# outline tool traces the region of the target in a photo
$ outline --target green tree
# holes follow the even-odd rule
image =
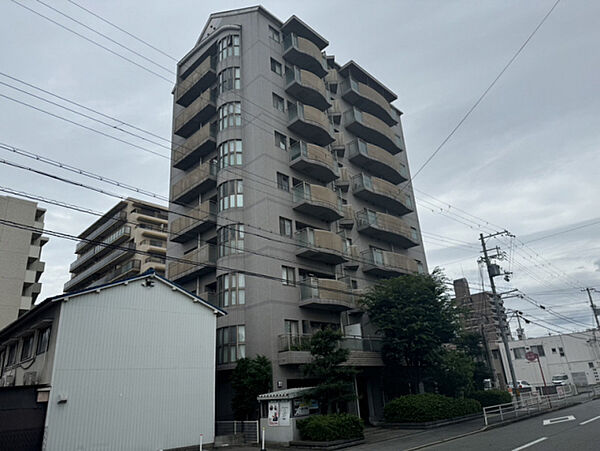
[[[382,357],[386,365],[388,392],[394,395],[406,393],[419,393],[421,383],[426,382],[426,377],[441,360],[444,353],[443,344],[452,342],[457,336],[459,328],[458,312],[448,294],[443,274],[436,268],[432,274],[407,275],[383,281],[371,288],[361,301],[371,321],[383,338]],[[401,387],[398,381],[407,381],[408,385]]]
[[[473,378],[474,388],[477,390],[483,390],[484,386],[483,381],[489,378],[493,378],[493,370],[489,367],[488,356],[484,344],[482,335],[478,333],[462,333],[457,342],[457,347],[472,359],[474,363]]]
[[[322,413],[340,412],[348,401],[355,399],[353,384],[353,379],[356,373],[354,368],[342,365],[348,361],[349,350],[339,347],[342,336],[341,332],[330,328],[326,328],[315,333],[311,338],[310,349],[313,359],[311,363],[305,364],[303,368],[306,376],[317,380],[318,384],[307,396],[318,401]]]
[[[259,407],[257,396],[261,394],[270,392],[272,389],[272,368],[270,360],[266,357],[258,354],[255,358],[245,358],[238,360],[236,367],[231,376],[230,380],[234,394],[232,400],[232,409],[237,420],[249,420],[258,419]]]
[[[437,388],[441,394],[454,397],[461,397],[473,390],[473,380],[475,363],[471,357],[464,352],[459,350],[445,349],[441,355],[440,361],[434,369],[434,378],[437,384]]]

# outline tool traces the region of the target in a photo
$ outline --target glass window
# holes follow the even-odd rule
[[[50,325],[49,326],[45,328],[40,330],[38,334],[38,337],[36,353],[39,354],[43,353],[47,351],[50,337],[51,329]]]
[[[16,362],[17,343],[15,342],[9,346],[8,351],[7,357],[6,366],[14,365]]]
[[[287,191],[289,192],[290,188],[289,180],[289,176],[283,174],[278,172],[277,175],[277,187],[282,190]]]
[[[516,359],[524,359],[525,357],[525,349],[524,347],[520,347],[518,348],[514,348],[513,351],[515,358]]]
[[[531,351],[537,354],[541,357],[545,357],[545,352],[543,346],[544,345],[534,345],[532,346],[531,347]]]
[[[21,356],[21,361],[31,358],[33,354],[34,340],[34,336],[35,335],[31,334],[30,335],[24,338],[22,343]]]
[[[561,357],[565,357],[565,353],[562,347],[557,348],[559,349],[559,354]]]
[[[292,238],[292,221],[289,219],[282,217],[279,218],[279,223],[280,235]]]
[[[243,325],[225,327],[217,329],[217,363],[219,364],[235,362],[237,360],[245,357],[245,326]]]
[[[299,335],[299,321],[295,320],[284,320],[284,326],[285,334],[290,335]]]
[[[283,150],[287,150],[287,137],[279,132],[275,131],[274,134],[275,142],[275,146],[278,147]]]
[[[282,74],[282,64],[275,60],[276,59],[271,58],[270,63],[271,67],[271,71],[281,76]]]
[[[413,227],[411,227],[411,238],[416,241],[418,240],[418,236],[417,229]]]
[[[242,253],[244,250],[244,225],[240,224],[231,224],[220,228],[217,232],[218,252],[219,258],[225,256],[233,254]]]
[[[230,208],[243,207],[243,185],[242,180],[230,180],[219,185],[218,190],[218,200],[219,212]]]
[[[383,264],[384,266],[384,261],[383,250],[378,248],[372,248],[372,252],[374,264],[382,266]]]
[[[237,166],[242,165],[242,140],[230,140],[224,142],[219,145],[218,150],[218,168],[222,169],[229,166]]]
[[[231,67],[225,69],[219,73],[218,78],[218,92],[221,93],[231,90],[236,89],[240,89],[241,84],[240,81],[240,67]]]
[[[282,281],[283,285],[290,286],[295,286],[296,281],[295,278],[295,271],[294,267],[282,266]]]
[[[272,95],[273,107],[278,110],[282,112],[285,112],[285,102],[283,98],[274,93],[272,93]]]
[[[218,55],[219,61],[231,56],[240,56],[240,39],[239,35],[231,35],[221,39],[218,43]]]
[[[241,102],[230,102],[226,103],[219,108],[218,115],[218,122],[219,130],[223,130],[227,128],[233,127],[237,127],[241,126]]]
[[[280,41],[280,34],[276,29],[271,26],[268,27],[269,31],[269,37],[274,40],[274,41],[279,43]]]
[[[418,274],[424,274],[425,270],[424,271],[424,266],[422,262],[417,260],[417,264]]]
[[[241,273],[231,273],[222,275],[217,278],[219,307],[227,307],[237,305],[245,305],[245,275]]]

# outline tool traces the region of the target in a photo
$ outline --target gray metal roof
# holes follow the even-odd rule
[[[298,388],[294,388],[277,391],[269,393],[262,394],[257,397],[257,400],[284,400],[297,398],[309,391],[314,389],[314,387],[302,387]]]

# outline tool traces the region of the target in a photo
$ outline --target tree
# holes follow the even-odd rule
[[[232,400],[232,409],[237,420],[245,420],[258,419],[259,408],[259,404],[257,400],[258,395],[272,391],[272,368],[270,360],[266,357],[258,354],[255,358],[243,358],[238,361],[230,380],[234,394]]]
[[[354,399],[353,379],[356,373],[354,368],[347,366],[341,366],[348,360],[349,350],[340,347],[342,332],[328,328],[317,332],[311,337],[310,346],[310,351],[313,358],[312,362],[304,365],[303,369],[306,376],[318,380],[318,385],[307,396],[318,401],[322,413],[339,413],[346,403]]]
[[[460,397],[473,390],[473,380],[475,364],[472,358],[462,351],[458,350],[447,349],[442,352],[439,364],[434,368],[434,378],[436,382],[439,393],[447,396],[456,397]]]
[[[361,301],[371,321],[383,338],[382,357],[386,366],[388,385],[387,390],[395,395],[405,393],[419,393],[426,377],[436,365],[440,363],[444,353],[443,344],[452,342],[456,338],[459,328],[458,313],[452,301],[448,295],[444,275],[437,269],[431,274],[407,275],[383,281],[371,288]],[[408,381],[408,385],[403,387],[397,382],[401,380]]]
[[[480,333],[462,333],[457,340],[457,347],[472,359],[474,363],[473,378],[474,388],[477,390],[483,390],[484,386],[484,379],[493,378],[494,375],[490,365],[484,343],[484,339]]]

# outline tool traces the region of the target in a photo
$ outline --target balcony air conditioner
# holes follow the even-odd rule
[[[11,374],[9,375],[5,375],[3,379],[4,379],[4,386],[13,386],[15,383],[15,376]]]
[[[24,373],[24,380],[23,384],[26,385],[36,385],[37,383],[37,372],[33,371],[32,372],[28,372]]]

